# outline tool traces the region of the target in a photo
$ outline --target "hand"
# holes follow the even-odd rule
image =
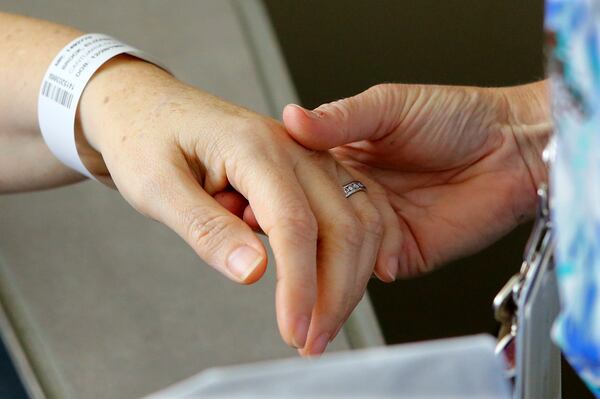
[[[460,87],[391,84],[376,86],[357,96],[322,106],[311,112],[294,105],[286,106],[283,116],[288,133],[306,148],[317,150],[329,149],[338,161],[366,184],[375,203],[383,210],[384,236],[382,247],[400,254],[398,277],[408,277],[432,270],[436,266],[485,247],[509,231],[533,213],[537,183],[545,179],[546,173],[539,156],[552,129],[544,83],[509,89],[491,89]]]
[[[260,278],[266,267],[267,257],[265,249],[250,227],[241,219],[248,203],[253,211],[252,221],[268,235],[277,263],[276,317],[282,336],[291,345],[303,349],[303,354],[318,354],[323,351],[362,296],[373,269],[381,238],[380,215],[366,194],[359,193],[345,200],[341,186],[354,178],[327,153],[306,150],[291,139],[279,123],[225,102],[180,83],[163,71],[147,63],[124,56],[109,62],[95,75],[85,92],[80,107],[81,126],[92,147],[99,151],[116,186],[128,202],[141,213],[164,223],[181,236],[206,262],[236,282],[251,283]],[[98,158],[92,155],[85,162],[98,173]]]

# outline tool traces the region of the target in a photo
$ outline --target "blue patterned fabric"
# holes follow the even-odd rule
[[[546,4],[546,28],[551,58],[549,68],[552,85],[553,108],[556,131],[556,157],[551,168],[552,216],[556,234],[556,252],[557,272],[561,302],[561,313],[554,326],[553,336],[571,364],[595,395],[600,399],[600,49],[600,0],[548,0]]]

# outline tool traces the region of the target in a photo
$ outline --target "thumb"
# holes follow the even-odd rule
[[[229,278],[239,283],[248,284],[255,282],[263,275],[267,262],[267,256],[264,246],[245,222],[222,206],[218,201],[203,190],[192,173],[183,165],[164,165],[164,167],[156,167],[155,177],[146,177],[145,189],[135,191],[141,192],[131,198],[135,208],[144,214],[165,224],[183,238],[203,260]],[[234,205],[233,208],[240,208],[239,213],[243,212],[244,206]],[[221,199],[225,203],[233,202]]]
[[[405,101],[407,86],[398,84],[383,84],[372,87],[355,96],[322,105],[312,111],[307,110],[297,105],[293,104],[286,106],[283,112],[284,123],[289,133],[294,139],[307,148],[315,150],[326,150],[342,145],[364,140],[376,140],[383,137],[397,126],[402,117],[402,111]]]

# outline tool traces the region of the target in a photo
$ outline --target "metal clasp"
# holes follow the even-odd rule
[[[511,277],[494,298],[493,304],[495,318],[501,325],[498,336],[498,341],[495,352],[499,356],[503,357],[507,365],[507,377],[514,378],[516,370],[516,338],[519,327],[517,314],[519,310],[518,307],[524,287],[533,283],[537,276],[537,270],[542,259],[544,259],[547,251],[551,249],[551,227],[549,203],[547,185],[542,184],[537,192],[539,201],[536,219],[525,249],[520,272]]]

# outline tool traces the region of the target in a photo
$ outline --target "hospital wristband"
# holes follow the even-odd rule
[[[38,98],[38,119],[41,132],[45,142],[53,154],[63,163],[69,167],[92,179],[97,180],[83,163],[77,151],[75,136],[75,119],[78,105],[84,89],[96,71],[105,63],[116,56],[122,54],[128,54],[156,65],[166,70],[162,65],[146,54],[107,35],[95,33],[80,36],[65,46],[53,60],[43,78]]]

